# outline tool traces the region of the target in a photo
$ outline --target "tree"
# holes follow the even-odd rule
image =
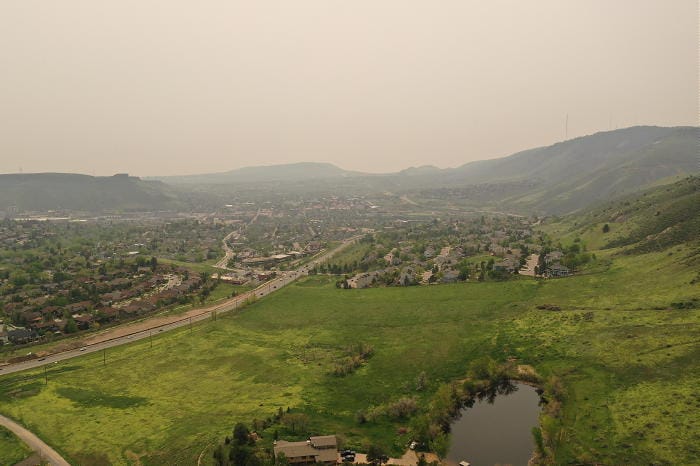
[[[610,230],[610,228],[608,224],[606,222],[602,228],[602,232],[604,233],[608,233]]]
[[[297,430],[305,430],[308,424],[308,416],[302,413],[288,413],[283,416],[282,419],[283,424],[287,426],[293,433],[297,433]]]
[[[385,452],[382,447],[375,444],[371,444],[367,451],[367,461],[374,464],[379,463],[381,464],[383,456],[386,456]]]
[[[233,444],[229,452],[229,458],[235,466],[245,466],[251,454],[250,450],[247,446],[235,444]]]
[[[439,432],[431,441],[429,445],[430,447],[438,456],[441,459],[445,458],[449,446],[449,442],[447,436],[444,432]]]
[[[276,455],[275,461],[275,465],[278,466],[288,466],[289,462],[286,456],[283,452],[281,452]]]
[[[78,331],[78,328],[76,323],[74,319],[72,317],[68,319],[64,328],[64,332],[67,334],[74,333]]]
[[[233,438],[235,442],[239,445],[243,445],[247,443],[249,439],[250,433],[248,428],[242,423],[237,423],[233,430]]]
[[[154,256],[152,256],[150,260],[150,266],[153,272],[154,270],[154,273],[156,269],[158,264],[157,258]]]

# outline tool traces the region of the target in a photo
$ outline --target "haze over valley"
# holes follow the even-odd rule
[[[0,465],[61,466],[291,466],[700,465],[700,167],[700,127],[698,101],[698,5],[688,0],[483,2],[450,0],[429,3],[410,0],[257,2],[5,1],[0,4],[0,121]]]

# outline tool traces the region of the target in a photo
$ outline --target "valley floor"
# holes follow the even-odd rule
[[[195,464],[204,448],[221,442],[236,422],[250,423],[273,416],[281,408],[308,415],[308,433],[339,433],[346,446],[362,452],[369,442],[380,443],[394,455],[402,455],[410,438],[401,428],[411,423],[381,417],[361,424],[356,421],[357,412],[414,395],[421,406],[427,405],[441,383],[462,379],[470,362],[482,356],[532,365],[545,378],[556,374],[562,381],[566,392],[561,418],[544,420],[542,428],[549,433],[556,464],[600,462],[606,464],[697,464],[700,429],[693,416],[700,406],[700,310],[673,308],[672,303],[700,297],[700,284],[692,281],[699,271],[689,248],[676,248],[665,252],[635,256],[599,257],[597,265],[582,276],[540,282],[527,277],[509,281],[418,287],[338,290],[332,277],[309,277],[259,301],[242,313],[196,326],[193,332],[178,330],[154,337],[152,349],[146,340],[112,350],[103,366],[102,355],[85,355],[50,368],[46,385],[43,369],[0,377],[0,411],[29,428],[74,464]],[[374,347],[374,355],[356,371],[342,378],[330,374],[335,364],[345,356],[347,347],[360,342]],[[303,436],[282,425],[259,432],[270,443],[276,428],[282,438]],[[416,391],[416,380],[425,372],[425,390]],[[548,304],[560,307],[559,311],[537,309]],[[201,457],[210,462],[211,450]]]

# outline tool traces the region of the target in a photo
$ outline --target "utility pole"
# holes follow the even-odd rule
[[[48,366],[44,365],[45,379],[45,385],[48,385],[48,378],[47,371],[47,367]]]
[[[189,321],[190,333],[192,333],[192,317],[189,317]]]
[[[106,348],[103,348],[103,366],[106,366]]]
[[[150,348],[152,348],[153,347],[152,332],[153,331],[149,332]]]

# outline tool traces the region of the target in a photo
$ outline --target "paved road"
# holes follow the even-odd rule
[[[8,418],[0,415],[0,424],[10,430],[19,438],[33,450],[41,456],[42,460],[46,461],[52,466],[70,466],[68,462],[59,454],[35,435],[20,425]]]
[[[307,275],[310,269],[346,248],[362,236],[356,236],[346,240],[334,249],[320,254],[305,265],[294,271],[281,272],[277,277],[261,285],[255,289],[215,305],[191,311],[184,316],[157,317],[138,323],[140,329],[131,333],[122,333],[127,327],[110,329],[115,336],[110,338],[109,334],[102,336],[98,335],[91,340],[95,341],[79,348],[49,355],[43,358],[29,360],[0,367],[0,376],[53,364],[85,354],[97,352],[139,340],[149,338],[155,334],[192,325],[197,322],[211,319],[213,314],[217,315],[237,309],[253,296],[258,299],[276,291],[291,283],[300,277]]]
[[[240,230],[234,230],[225,237],[222,241],[222,245],[224,249],[225,254],[223,258],[216,263],[213,267],[222,269],[229,270],[228,263],[234,255],[234,250],[229,247],[228,242],[230,238],[235,236],[236,240],[240,235]]]

